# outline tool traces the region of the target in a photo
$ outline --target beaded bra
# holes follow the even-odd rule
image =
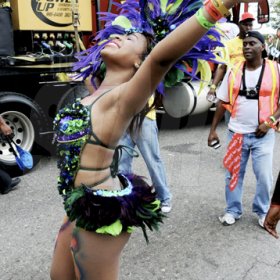
[[[102,183],[110,177],[115,177],[118,172],[118,163],[122,153],[122,150],[124,150],[133,157],[137,157],[138,153],[134,150],[128,147],[121,145],[116,147],[107,145],[102,142],[92,130],[91,115],[91,108],[103,95],[110,91],[110,90],[103,92],[91,105],[84,105],[80,102],[82,98],[77,98],[74,103],[63,108],[59,111],[54,120],[54,128],[56,132],[57,149],[58,161],[57,165],[60,171],[58,178],[58,189],[60,194],[65,197],[66,194],[73,189],[75,177],[79,169],[99,171],[110,168],[111,173],[101,180],[89,186],[93,187]],[[86,144],[99,145],[107,149],[114,150],[113,160],[111,164],[108,166],[100,168],[87,168],[80,165],[80,156],[83,149]]]
[[[80,156],[85,144],[89,143],[103,146],[114,151],[115,147],[111,147],[101,142],[91,129],[91,109],[94,103],[106,93],[110,90],[103,92],[90,106],[83,105],[80,98],[76,99],[74,103],[63,108],[59,111],[54,120],[54,128],[56,132],[57,150],[58,160],[57,165],[60,171],[58,178],[58,187],[59,193],[63,196],[65,196],[67,192],[73,189],[75,177],[79,169],[85,169],[80,164]],[[106,168],[92,169],[88,170],[104,170],[110,167],[104,167]],[[93,135],[94,140],[90,139]],[[109,178],[105,177],[103,181]]]

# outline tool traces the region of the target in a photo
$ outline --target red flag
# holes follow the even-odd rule
[[[227,152],[224,158],[223,162],[224,166],[231,174],[231,178],[229,186],[230,191],[233,191],[237,185],[238,181],[238,175],[239,175],[241,159],[242,151],[243,135],[241,134],[235,133],[232,138],[227,148]]]

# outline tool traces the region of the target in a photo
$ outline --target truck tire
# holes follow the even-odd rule
[[[0,113],[7,123],[13,130],[14,136],[13,140],[25,150],[31,152],[34,161],[33,169],[39,161],[43,152],[40,143],[42,139],[40,132],[44,130],[47,124],[45,115],[39,105],[30,98],[22,94],[13,92],[0,92]],[[9,145],[3,141],[0,144],[0,160],[1,164],[12,177],[21,175],[26,172],[21,171],[17,165],[15,158],[11,151]]]

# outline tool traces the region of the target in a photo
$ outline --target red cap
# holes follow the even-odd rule
[[[248,12],[244,12],[241,17],[240,22],[246,20],[255,20],[254,16],[250,13]]]

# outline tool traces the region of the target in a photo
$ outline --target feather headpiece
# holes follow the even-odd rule
[[[120,3],[113,3],[119,8],[119,13],[115,14],[110,12],[100,12],[99,20],[105,22],[104,29],[98,32],[94,40],[96,44],[87,50],[80,53],[76,56],[79,61],[74,65],[74,70],[81,70],[80,76],[85,78],[92,74],[92,81],[94,85],[94,78],[99,75],[102,68],[102,61],[100,53],[104,46],[109,42],[112,35],[118,34],[141,33],[146,34],[152,37],[155,44],[164,38],[178,26],[187,19],[193,15],[202,5],[202,0],[127,0]],[[202,61],[209,61],[221,63],[221,61],[216,60],[216,55],[211,51],[219,46],[224,46],[220,42],[220,34],[215,28],[211,28],[190,51],[180,58],[165,76],[164,80],[158,87],[159,92],[163,93],[164,86],[169,87],[175,85],[183,79],[187,75],[194,79],[198,79],[197,73],[200,72],[200,78],[202,81],[209,76],[210,66],[209,71],[205,71],[205,63]]]

